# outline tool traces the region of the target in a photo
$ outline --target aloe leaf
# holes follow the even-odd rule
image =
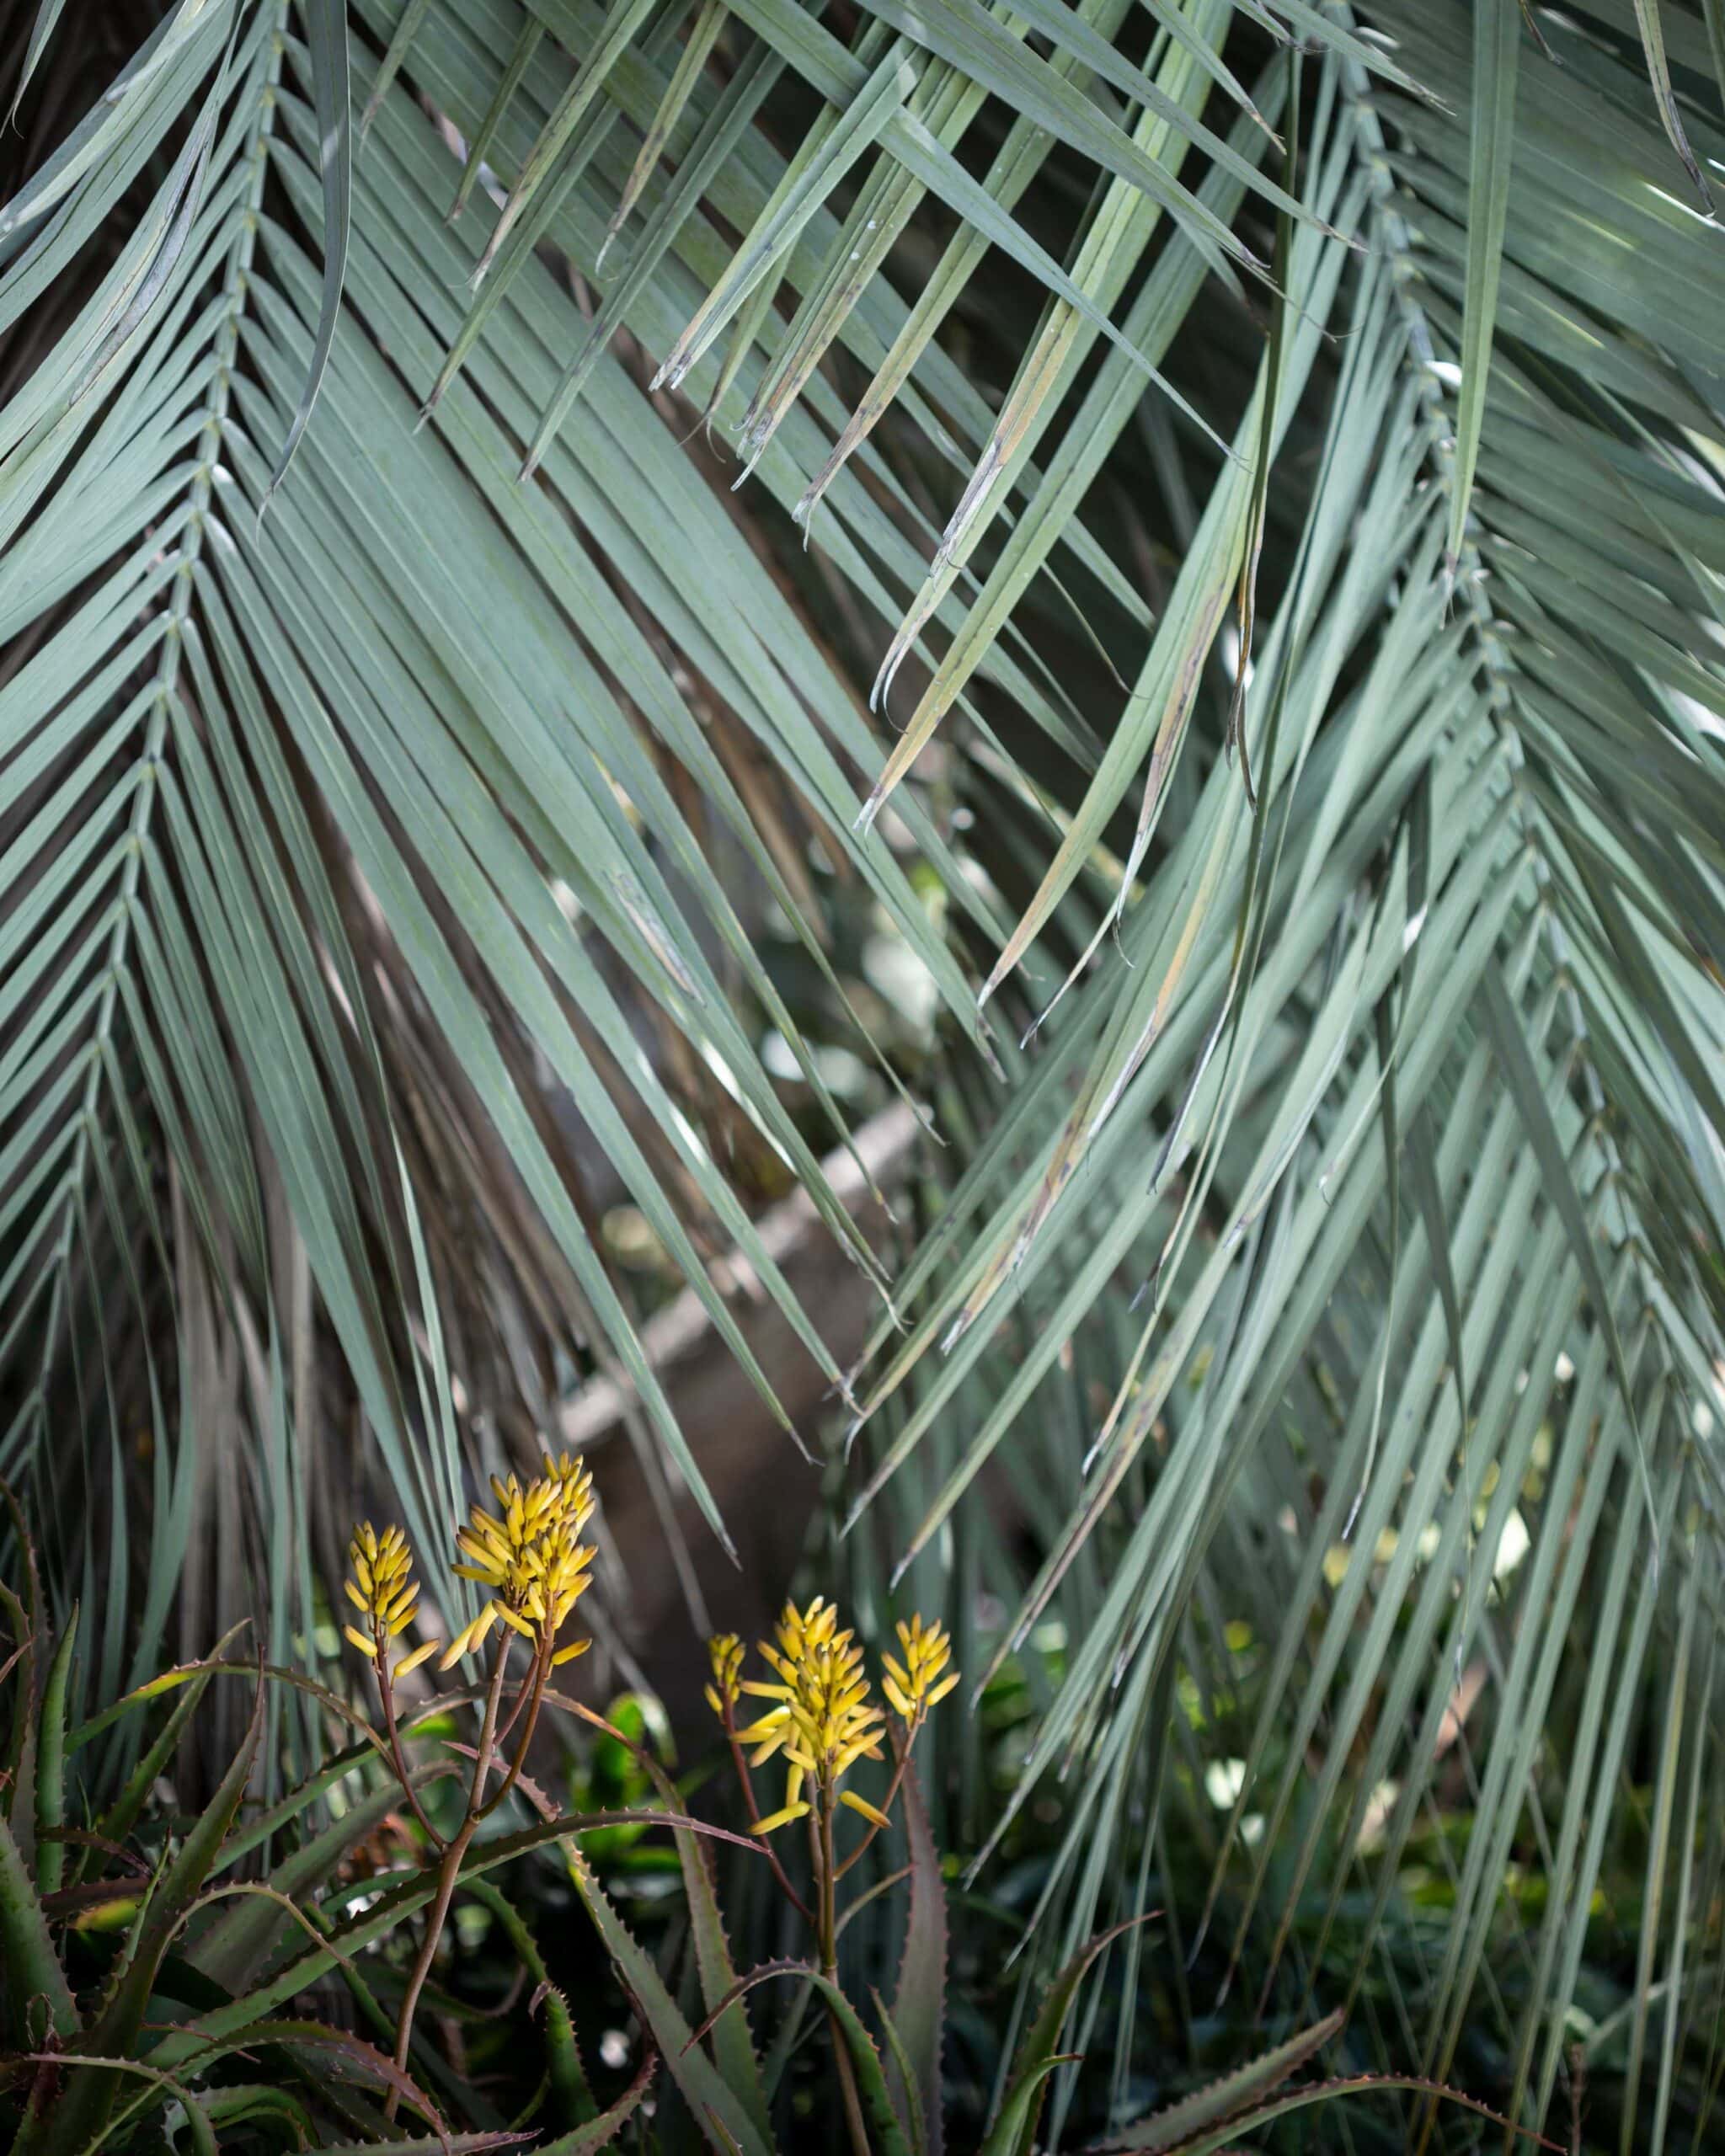
[[[1192,2148],[1198,2136],[1222,2121],[1233,2121],[1301,2066],[1339,2033],[1346,2016],[1338,2011],[1241,2068],[1161,2111],[1117,2145],[1151,2156],[1169,2156]]]
[[[754,2121],[743,2093],[732,2088],[705,2054],[694,2047],[688,2025],[651,1960],[630,1934],[605,1895],[590,1865],[571,1841],[566,1850],[570,1878],[598,1933],[616,1970],[664,2057],[669,2072],[721,2156],[731,2156],[727,2143],[742,2156],[764,2156],[772,2144]],[[706,2123],[710,2114],[719,2132]]]
[[[944,1883],[927,1806],[914,1765],[907,1770],[903,1787],[904,1815],[911,1860],[910,1911],[903,1954],[890,2015],[890,2027],[903,2036],[904,2059],[895,2053],[889,2076],[898,2113],[914,2142],[936,2156],[942,2151],[941,2082],[948,1932]]]
[[[77,2088],[96,2077],[136,2092],[90,2140],[79,2143],[64,2138],[69,2105],[61,2100],[45,2112],[27,2115],[23,2131],[13,2144],[12,2156],[41,2156],[41,2152],[71,2151],[74,2156],[107,2156],[108,2148],[119,2145],[111,2137],[111,2131],[171,2099],[179,2102],[192,2137],[195,2156],[220,2156],[208,2120],[188,2088],[174,2076],[137,2059],[107,2060],[78,2050],[57,2050],[22,2053],[19,2063],[52,2068],[56,2086],[64,2079]]]
[[[27,1737],[33,1747],[35,1732],[35,1637],[30,1621],[20,1600],[3,1582],[0,1582],[0,1609],[4,1609],[11,1630],[11,1650],[0,1668],[8,1676],[17,1671],[12,1722],[4,1762],[4,1788],[0,1790],[0,1812],[8,1815],[16,1809],[20,1773]]]
[[[921,2104],[914,2099],[919,2086],[916,2068],[894,2019],[877,1990],[870,1993],[886,2040],[894,2102],[911,2140],[912,2156],[928,2156],[928,2146]],[[902,2091],[912,2091],[913,2101],[903,2102]]]
[[[1090,2146],[1085,2156],[1146,2156],[1146,2152],[1157,2152],[1157,2156],[1207,2156],[1235,2144],[1239,2135],[1252,2132],[1297,2111],[1354,2095],[1407,2091],[1455,2105],[1505,2129],[1506,2135],[1529,2139],[1545,2148],[1554,2146],[1530,2129],[1519,2126],[1459,2090],[1414,2076],[1364,2074],[1316,2084],[1263,2102],[1211,2125],[1195,2127],[1188,2137],[1176,2143],[1140,2138],[1137,2130]]]
[[[77,1752],[135,1710],[169,1692],[216,1673],[255,1676],[255,1664],[224,1662],[219,1659],[225,1646],[243,1627],[236,1626],[225,1636],[211,1656],[170,1667],[142,1683],[74,1727],[67,1737],[67,1754]]]
[[[530,2132],[483,2132],[436,2137],[417,2136],[384,2142],[349,2143],[325,2147],[319,2156],[481,2156],[481,2152],[519,2146],[534,2138]],[[549,2156],[549,2151],[541,2151],[538,2156]]]
[[[270,2012],[299,1996],[330,1970],[383,1938],[435,1898],[439,1870],[434,1864],[400,1877],[398,1882],[371,1895],[321,1944],[312,1946],[243,1998],[215,2008],[165,2036],[156,2054],[165,2066],[199,2055],[201,2047],[242,2032]],[[462,1883],[537,1849],[595,1829],[620,1823],[682,1827],[757,1851],[760,1845],[746,1838],[678,1817],[638,1808],[563,1816],[542,1805],[545,1815],[541,1824],[473,1844],[462,1862]],[[631,1968],[644,1956],[625,1933],[622,1936]],[[648,1961],[647,1975],[661,1996],[665,1988]],[[761,2144],[752,2137],[744,2153]],[[531,1796],[525,1779],[520,1786]]]
[[[65,1760],[66,1716],[71,1667],[77,1635],[79,1605],[74,1602],[47,1674],[40,1716],[35,1793],[36,1832],[35,1866],[38,1891],[45,1897],[61,1888],[66,1869],[66,1846],[56,1832],[64,1827],[66,1814]]]
[[[779,1977],[792,1977],[805,1983],[825,2001],[854,2072],[863,2117],[876,2156],[912,2156],[911,2147],[898,2120],[878,2050],[851,2003],[837,1984],[811,1965],[794,1959],[762,1964],[739,1980],[731,1997],[739,2000],[765,1981]]]
[[[673,1831],[681,1873],[703,2006],[710,2017],[713,2055],[724,2081],[744,2100],[761,2132],[770,2138],[768,2104],[745,2008],[733,1995],[737,1978],[715,1887],[711,1865],[701,1837],[681,1826]],[[650,1780],[668,1811],[675,1813],[681,1801],[674,1784],[647,1744],[637,1744],[606,1724],[607,1734],[626,1747]]]
[[[710,1855],[697,1837],[681,1829],[675,1837],[683,1876],[690,1923],[703,2004],[713,2013],[735,1984],[736,1975],[715,1890]],[[770,2122],[761,2072],[744,2004],[740,1999],[718,2015],[711,2032],[714,2057],[723,2078],[746,2106],[762,2134],[770,2137]]]
[[[188,1684],[111,1805],[98,1821],[94,1831],[107,1841],[122,1842],[140,1815],[158,1777],[175,1753],[184,1728],[196,1708],[210,1680],[207,1673],[197,1676]]]
[[[0,1504],[3,1504],[24,1562],[24,1594],[21,1597],[0,1582],[0,1606],[6,1608],[13,1640],[7,1666],[12,1670],[14,1697],[12,1726],[5,1761],[8,1779],[3,1795],[6,1816],[13,1822],[24,1862],[33,1863],[35,1817],[34,1782],[37,1737],[37,1648],[43,1636],[41,1586],[35,1546],[23,1513],[8,1482],[0,1477]]]
[[[571,2127],[585,2126],[599,2115],[579,2052],[576,2031],[563,1993],[553,1983],[532,1931],[505,1896],[488,1880],[469,1878],[463,1881],[463,1891],[486,1908],[503,1927],[513,1949],[532,1978],[545,2015],[547,2081],[551,2095],[561,2115],[558,2122]]]
[[[1043,2057],[1016,2080],[983,2147],[982,2156],[1028,2156],[1033,2147],[1030,2123],[1035,2112],[1039,2111],[1047,2080],[1061,2063],[1075,2063],[1080,2055],[1055,2052]]]
[[[238,2124],[252,2118],[275,2117],[286,2122],[291,2141],[309,2147],[315,2130],[310,2112],[297,2098],[284,2089],[261,2083],[238,2083],[201,2092],[198,2105],[212,2128],[219,2122],[227,2125]]]
[[[34,1883],[8,1822],[0,1816],[0,2025],[10,2046],[22,2049],[42,2031],[31,2025],[35,2002],[45,2002],[49,2026],[61,2041],[70,2038],[78,2025],[71,1990],[60,1963]]]
[[[985,2148],[985,2156],[1026,2156],[1033,2147],[1050,2066],[1060,2057],[1061,2035],[1086,1973],[1107,1947],[1135,1926],[1151,1921],[1153,1913],[1125,1921],[1090,1939],[1061,1968],[1049,1985],[1016,2054],[1013,2070]]]
[[[638,2110],[651,2087],[660,2061],[649,2046],[633,2083],[602,2114],[540,2148],[537,2156],[597,2156]]]
[[[211,2132],[211,2149],[220,2149],[220,2142],[213,2138],[216,2126],[238,2126],[248,2119],[280,2119],[286,2131],[286,2145],[310,2148],[316,2130],[310,2111],[286,2089],[274,2089],[261,2080],[236,2080],[221,2089],[200,2089],[193,2102]]]
[[[315,2020],[294,2018],[260,2021],[243,2032],[243,2043],[247,2050],[258,2044],[279,2044],[288,2051],[327,2052],[347,2059],[397,2096],[413,2103],[441,2138],[443,2125],[432,2102],[412,2076],[376,2047],[352,2033]],[[240,2042],[225,2048],[239,2050]]]
[[[253,1714],[242,1744],[209,1803],[171,1859],[165,1862],[139,1913],[104,2000],[84,2040],[90,2052],[110,2060],[129,2059],[136,2050],[160,1962],[214,1864],[251,1776],[262,1733],[266,1696],[261,1673],[257,1675]],[[76,2150],[100,2132],[120,2093],[120,2079],[116,2073],[90,2069],[74,2077],[56,2111],[50,2150]]]
[[[188,1957],[193,1964],[232,1993],[253,1979],[291,1919],[265,1900],[246,1900],[223,1913],[192,1949]],[[268,1883],[275,1892],[291,1897],[334,1876],[342,1858],[401,1803],[401,1790],[393,1781],[383,1782],[344,1811],[337,1819],[269,1870]],[[454,1761],[436,1761],[414,1772],[416,1790],[456,1771]]]
[[[296,2051],[328,2052],[348,2062],[364,2077],[421,2110],[436,2136],[428,2145],[446,2150],[453,2145],[434,2105],[410,2074],[378,2048],[349,2031],[306,2018],[259,2020],[246,2026],[235,2040],[211,2045],[195,2055],[196,2068],[205,2071],[228,2056],[277,2047],[290,2055]],[[151,2064],[118,2057],[101,2070],[81,2073],[74,2088],[87,2081],[111,2081],[124,2074],[144,2079],[151,2084],[112,2112],[105,2130],[109,2133],[149,2110],[166,2095],[178,2095],[190,2114],[195,2101],[179,2081]],[[63,2104],[54,2114],[49,2148],[56,2154],[62,2148],[80,2156],[104,2156],[108,2139],[81,2144],[66,2138],[65,2122],[69,2105]],[[104,2063],[86,2054],[73,2054],[80,2068],[99,2069]],[[468,2146],[502,2146],[510,2137],[480,2137]],[[204,2146],[215,2148],[213,2135]]]

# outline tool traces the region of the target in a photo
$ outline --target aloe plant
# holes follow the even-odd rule
[[[582,1832],[610,1824],[671,1825],[686,1845],[707,1830],[672,1808],[561,1816],[462,1847],[457,1859],[398,1833],[393,1865],[356,1881],[348,1860],[409,1801],[432,1804],[459,1769],[456,1751],[417,1757],[397,1781],[394,1744],[338,1697],[297,1673],[217,1656],[165,1671],[81,1722],[67,1715],[76,1620],[56,1638],[44,1614],[29,1543],[25,1592],[0,1591],[11,1629],[0,1663],[10,1732],[0,1779],[0,2140],[18,2156],[93,2156],[108,2151],[267,2147],[477,2151],[531,2143],[547,2156],[577,2156],[604,2148],[645,2095],[653,2054],[631,2090],[603,2110],[594,2101],[566,2005],[551,1986],[530,1929],[489,1874],[542,1849],[577,1849]],[[426,1914],[414,1961],[422,1969],[435,1950],[448,1882],[481,1900],[546,1998],[540,2022],[553,2127],[526,2132],[483,2117],[487,2106],[433,2053],[409,2046],[417,1982],[404,1986],[391,1949]],[[252,1702],[243,1740],[202,1811],[185,1818],[158,1808],[153,1794],[196,1707],[215,1682],[243,1684]],[[277,1801],[254,1801],[269,1689],[314,1693],[323,1720],[359,1733]],[[101,1741],[142,1725],[139,1758],[115,1796],[95,1810],[82,1769]],[[333,1980],[347,1993],[350,2027],[315,2009]],[[379,1991],[402,1999],[392,2016]]]

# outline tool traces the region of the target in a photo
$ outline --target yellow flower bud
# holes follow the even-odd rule
[[[464,1630],[446,1655],[444,1667],[480,1646],[498,1622],[522,1636],[554,1667],[573,1659],[585,1648],[586,1641],[557,1648],[557,1637],[589,1583],[595,1550],[579,1538],[594,1506],[591,1476],[580,1457],[565,1454],[555,1460],[544,1456],[545,1474],[523,1485],[517,1475],[490,1478],[498,1513],[473,1505],[467,1523],[457,1530],[455,1573],[490,1591],[481,1616]]]
[[[744,1654],[743,1644],[735,1635],[718,1635],[708,1641],[708,1651],[713,1681],[706,1689],[706,1696],[716,1716],[723,1719],[727,1708],[735,1708],[740,1687],[740,1681]]]
[[[751,1833],[765,1837],[784,1825],[807,1816],[811,1809],[807,1802],[793,1802],[763,1818],[752,1822]]]
[[[888,1654],[882,1657],[885,1672],[882,1689],[895,1712],[914,1729],[929,1709],[948,1694],[959,1683],[959,1672],[947,1669],[951,1658],[950,1636],[938,1621],[925,1626],[919,1614],[913,1614],[908,1623],[901,1620],[896,1627],[903,1658],[902,1662]]]
[[[343,1634],[350,1645],[382,1669],[389,1669],[383,1650],[387,1641],[398,1637],[413,1622],[418,1612],[419,1584],[411,1578],[413,1556],[401,1528],[391,1525],[379,1536],[368,1521],[356,1524],[348,1551],[353,1575],[343,1583],[346,1598],[372,1627],[369,1635],[353,1625],[344,1625]],[[434,1640],[394,1665],[393,1674],[398,1677],[417,1667],[437,1646]]]

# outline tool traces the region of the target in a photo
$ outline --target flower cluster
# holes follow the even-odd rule
[[[455,1539],[462,1561],[454,1566],[455,1573],[491,1590],[478,1616],[451,1641],[440,1664],[444,1669],[481,1646],[499,1623],[514,1629],[557,1667],[585,1651],[585,1640],[557,1649],[556,1638],[587,1586],[595,1551],[579,1538],[593,1509],[591,1476],[581,1460],[565,1454],[558,1459],[544,1458],[544,1473],[523,1486],[517,1476],[491,1479],[498,1509],[495,1515],[476,1504]]]
[[[943,1675],[951,1660],[951,1641],[944,1627],[937,1622],[925,1626],[920,1616],[914,1614],[908,1623],[901,1620],[895,1627],[903,1657],[902,1663],[889,1654],[882,1655],[885,1673],[881,1687],[889,1702],[913,1733],[928,1710],[957,1686],[960,1678],[955,1668]]]
[[[708,1642],[713,1681],[705,1689],[705,1696],[714,1714],[724,1720],[727,1709],[734,1710],[739,1698],[745,1649],[737,1635],[714,1636]]]
[[[754,1747],[753,1766],[782,1753],[787,1769],[784,1803],[754,1825],[756,1833],[767,1833],[809,1814],[804,1785],[812,1780],[829,1809],[834,1798],[879,1827],[887,1824],[886,1814],[851,1790],[838,1790],[837,1784],[860,1758],[881,1759],[886,1716],[871,1700],[862,1650],[851,1630],[839,1626],[836,1608],[819,1596],[804,1608],[788,1603],[776,1630],[776,1643],[761,1642],[761,1652],[773,1673],[773,1681],[743,1680],[741,1643],[729,1635],[710,1642],[713,1680],[706,1696],[728,1727],[740,1693],[772,1703],[755,1722],[732,1732],[738,1744]],[[942,1675],[950,1658],[950,1641],[942,1627],[916,1618],[898,1628],[904,1663],[888,1657],[883,1690],[911,1739],[928,1708],[957,1684],[957,1672]]]
[[[761,1652],[779,1681],[745,1680],[742,1692],[774,1703],[756,1721],[737,1733],[742,1744],[757,1746],[751,1764],[758,1765],[781,1752],[787,1764],[786,1802],[779,1811],[756,1822],[756,1832],[766,1832],[807,1815],[811,1806],[801,1796],[805,1776],[833,1786],[859,1758],[879,1758],[884,1716],[870,1701],[862,1649],[850,1630],[838,1627],[835,1606],[818,1596],[802,1611],[788,1602],[777,1628],[777,1646],[762,1641]],[[852,1791],[844,1791],[839,1801],[874,1819],[881,1816]]]
[[[351,1625],[344,1625],[344,1637],[382,1672],[388,1673],[387,1645],[409,1627],[417,1613],[419,1586],[412,1578],[413,1556],[399,1526],[389,1526],[379,1535],[368,1521],[357,1524],[348,1550],[352,1575],[344,1582],[347,1597],[371,1626],[369,1635]],[[440,1643],[434,1639],[421,1645],[393,1665],[393,1675],[399,1678],[409,1673],[434,1653]]]
[[[547,1691],[550,1673],[591,1643],[561,1638],[590,1581],[595,1550],[581,1539],[594,1511],[593,1482],[580,1457],[543,1455],[539,1475],[491,1478],[494,1511],[476,1503],[456,1532],[453,1572],[481,1588],[483,1605],[441,1652],[444,1671],[499,1634],[488,1680],[470,1700],[480,1714],[477,1743],[458,1748],[473,1763],[460,1817],[422,1804],[404,1739],[432,1736],[424,1716],[403,1727],[394,1681],[440,1650],[430,1639],[392,1667],[392,1645],[414,1621],[419,1608],[413,1555],[401,1527],[355,1527],[346,1593],[359,1617],[344,1636],[373,1667],[382,1712],[382,1732],[368,1732],[389,1764],[435,1862],[437,1885],[430,1913],[397,2012],[394,2059],[404,2079],[418,2004],[432,1967],[462,1866],[477,1834],[522,1782],[542,1707],[549,1698],[637,1750],[628,1737],[584,1706]],[[896,1626],[898,1653],[883,1655],[877,1704],[861,1643],[824,1596],[800,1606],[789,1601],[761,1653],[770,1676],[746,1677],[744,1641],[731,1633],[712,1638],[707,1699],[724,1728],[761,1854],[773,1877],[813,1934],[828,1992],[836,1984],[840,1882],[864,1858],[911,1774],[914,1741],[930,1711],[959,1681],[946,1630],[915,1614]],[[797,1820],[809,1821],[809,1889],[800,1892],[770,1835]],[[782,1758],[785,1776],[782,1805],[758,1817],[751,1769]],[[840,1785],[861,1760],[889,1760],[878,1802]],[[868,1822],[841,1852],[834,1829],[841,1805]],[[507,1693],[515,1636],[527,1641],[530,1658]],[[849,2116],[862,2118],[855,2083],[846,2073]],[[471,1696],[464,1689],[441,1703],[436,1720]],[[686,1832],[694,1822],[645,1814]],[[663,1790],[664,1777],[648,1753],[640,1755]],[[839,2058],[849,2057],[835,2020]]]
[[[558,1647],[558,1636],[589,1583],[595,1550],[580,1538],[595,1508],[591,1477],[579,1456],[542,1457],[543,1472],[524,1485],[516,1475],[491,1480],[497,1512],[474,1504],[456,1537],[455,1573],[486,1590],[483,1609],[443,1652],[443,1670],[482,1645],[499,1625],[505,1628],[485,1693],[477,1746],[463,1748],[473,1762],[462,1817],[451,1832],[441,1831],[420,1801],[398,1716],[393,1682],[438,1650],[439,1641],[428,1640],[391,1670],[387,1646],[415,1619],[419,1589],[412,1579],[413,1554],[398,1525],[377,1534],[368,1522],[356,1526],[350,1549],[353,1572],[345,1593],[371,1630],[344,1625],[345,1636],[374,1666],[384,1725],[382,1747],[427,1843],[437,1852],[439,1882],[433,1908],[398,2010],[395,2056],[398,2076],[384,2117],[392,2118],[410,2052],[414,2013],[436,1952],[465,1854],[483,1822],[506,1801],[523,1776],[551,1669],[585,1651],[585,1640]],[[515,1633],[528,1641],[532,1656],[510,1703],[502,1695]]]

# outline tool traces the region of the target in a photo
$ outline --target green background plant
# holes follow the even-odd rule
[[[163,1673],[80,1724],[67,1716],[77,1613],[56,1640],[43,1606],[34,1549],[17,1513],[23,1593],[7,1589],[16,1632],[4,1671],[10,1741],[0,1775],[0,2129],[17,2156],[192,2147],[485,2150],[531,2143],[546,2156],[585,2156],[622,2138],[657,2149],[701,2143],[759,2156],[827,2131],[841,2095],[854,2156],[921,2156],[945,2146],[948,1906],[944,1870],[909,1753],[936,1689],[937,1664],[910,1678],[877,1827],[890,1836],[895,1799],[909,1863],[836,1897],[834,1885],[884,1846],[871,1829],[835,1864],[831,1764],[845,1738],[824,1736],[818,1602],[782,1627],[819,1802],[805,1902],[761,1833],[752,1842],[692,1818],[649,1742],[639,1703],[622,1698],[611,1721],[545,1687],[540,1658],[508,1684],[506,1645],[486,1676],[396,1718],[382,1678],[383,1731],[297,1672],[211,1657]],[[1277,2093],[1343,2030],[1338,2012],[1138,2123],[1109,2145],[1194,2156],[1287,2111],[1399,2088],[1493,2116],[1437,2085],[1368,2073]],[[954,2106],[951,2122],[987,2156],[1030,2156],[1055,2072],[1080,2062],[1060,2048],[1085,1977],[1128,1925],[1088,1942],[1053,1978],[1007,2057],[986,2117]],[[800,1951],[738,1973],[707,1851],[724,1841],[745,1849],[757,1879],[768,1866],[801,1921]],[[600,1806],[563,1812],[510,1748],[498,1701],[529,1694],[601,1734],[587,1754]],[[175,1742],[216,1678],[248,1679],[253,1705],[241,1745],[201,1812],[177,1808]],[[871,1990],[873,2029],[838,1977],[837,1940],[853,1919],[897,1891],[905,1939],[890,2006]],[[315,1771],[275,1803],[257,1803],[268,1692],[282,1686],[312,1702],[327,1741]],[[517,1897],[542,1888],[552,1858],[579,1910],[579,1948],[552,1919],[581,1983],[563,1989]],[[673,1925],[649,1952],[611,1898],[634,1883],[672,1886]],[[601,2106],[583,2057],[572,1996],[631,2025],[604,2031],[598,2054],[619,2085]],[[149,1732],[150,1744],[114,1802],[98,1812],[101,1748]],[[752,1996],[770,1983],[791,1994],[763,2061],[750,2020]],[[670,1828],[670,1873],[644,1869],[641,1835]],[[501,1999],[483,1999],[485,1971],[513,1972]],[[515,1792],[535,1823],[515,1831],[503,1806]],[[824,2019],[830,2033],[824,2052],[806,2041]],[[539,2071],[511,2094],[526,2052]]]

